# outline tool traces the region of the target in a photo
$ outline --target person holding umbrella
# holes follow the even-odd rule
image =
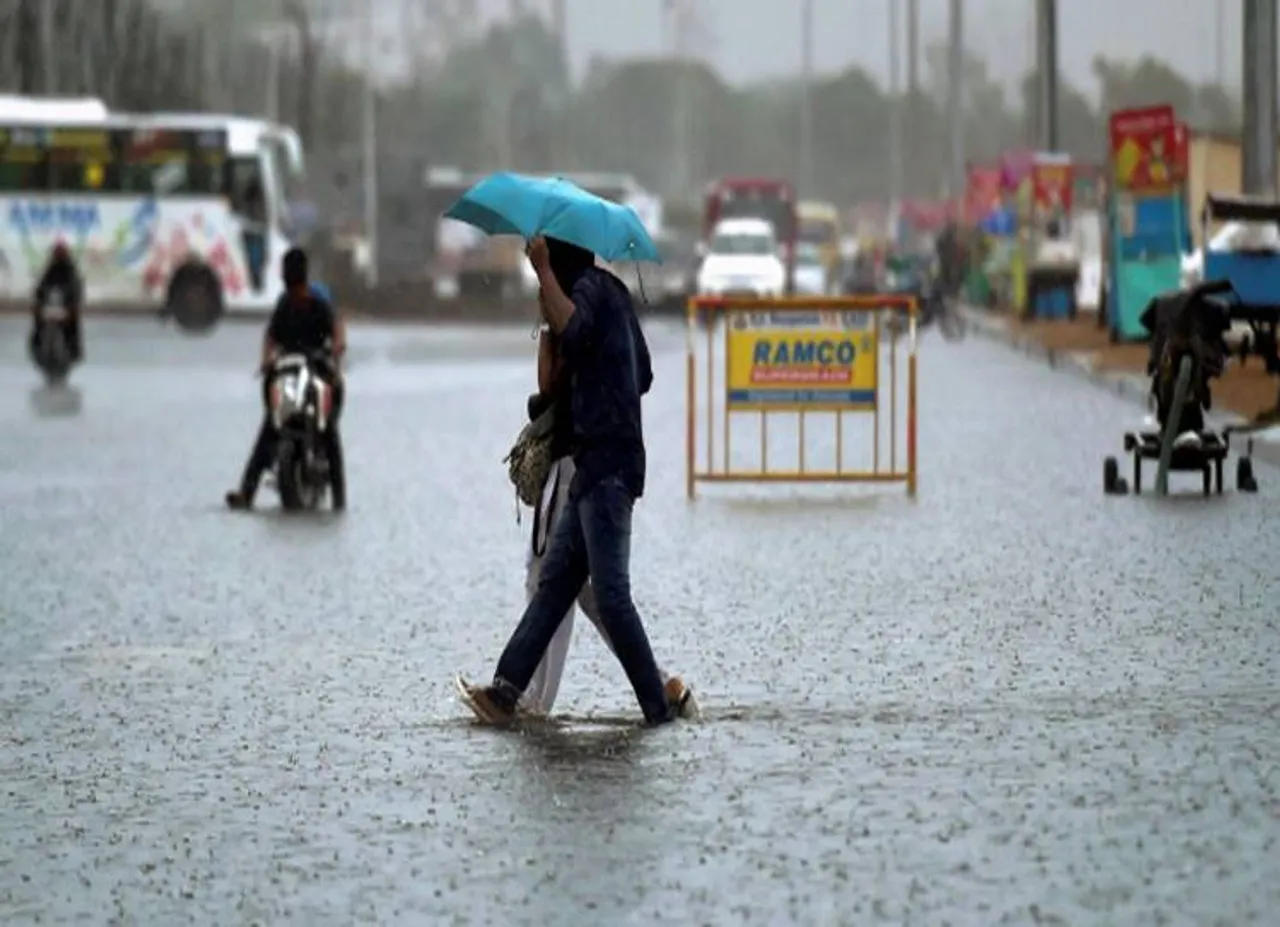
[[[669,723],[691,707],[691,690],[676,676],[664,682],[631,595],[629,569],[632,510],[644,489],[646,463],[640,400],[653,383],[650,356],[626,284],[596,264],[596,244],[605,260],[628,256],[656,259],[657,252],[633,211],[597,199],[564,180],[545,181],[497,174],[471,189],[447,214],[494,233],[515,232],[528,238],[526,252],[541,287],[540,312],[556,339],[569,378],[575,469],[566,506],[555,521],[541,565],[537,588],[500,658],[491,684],[477,686],[458,679],[467,703],[483,722],[501,724],[515,720],[521,698],[562,621],[589,578],[595,595],[601,624],[632,686],[647,724]]]

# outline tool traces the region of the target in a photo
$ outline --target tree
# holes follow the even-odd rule
[[[1104,117],[1097,112],[1084,94],[1068,83],[1060,81],[1058,85],[1057,115],[1059,148],[1084,163],[1096,163],[1102,159],[1104,148]],[[1033,71],[1024,77],[1021,83],[1021,111],[1024,115],[1028,141],[1035,142],[1034,131],[1040,120],[1039,75]]]
[[[1188,114],[1194,109],[1196,95],[1192,86],[1166,63],[1147,55],[1134,62],[1119,62],[1098,55],[1093,61],[1092,70],[1101,87],[1100,95],[1104,112],[1170,103],[1179,114]]]
[[[573,88],[558,40],[539,17],[521,16],[480,29],[476,0],[435,0],[417,13],[415,76],[406,84],[377,94],[381,196],[408,210],[421,190],[421,166],[448,163],[473,171],[499,168],[626,171],[650,188],[694,187],[712,177],[734,174],[795,176],[804,88],[794,79],[734,89],[702,62],[654,58],[592,62],[582,86]],[[361,166],[360,121],[365,79],[324,46],[320,0],[48,0],[60,34],[74,53],[57,55],[51,66],[56,92],[98,95],[116,110],[213,109],[256,115],[269,110],[263,90],[274,63],[261,28],[283,24],[300,39],[293,55],[276,55],[281,120],[296,126],[307,145],[315,194],[354,210],[361,188],[350,182]],[[885,196],[891,98],[868,73],[854,68],[818,78],[811,87],[814,182],[814,194],[843,203]],[[1083,162],[1101,157],[1107,113],[1116,108],[1169,102],[1193,126],[1232,130],[1240,125],[1240,103],[1222,87],[1193,84],[1167,63],[1148,55],[1134,61],[1094,60],[1102,101],[1095,108],[1076,87],[1060,83],[1058,107],[1061,146]],[[947,52],[944,44],[924,48],[922,87],[898,102],[904,113],[903,177],[907,196],[937,196],[949,161]],[[969,52],[963,63],[966,134],[970,159],[984,162],[1030,141],[1038,103],[1030,75],[1011,96],[992,78],[984,59]],[[44,83],[39,0],[0,0],[0,92],[39,92]]]

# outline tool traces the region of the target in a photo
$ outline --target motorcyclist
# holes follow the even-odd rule
[[[63,324],[67,345],[73,360],[80,361],[82,357],[81,305],[83,294],[83,286],[77,266],[69,249],[62,241],[53,246],[47,263],[35,290],[33,309],[33,325],[29,343],[34,351],[39,330],[42,311],[46,306],[52,293],[59,292],[68,316]]]
[[[284,255],[282,263],[283,279],[286,291],[279,300],[268,325],[263,342],[262,357],[264,419],[238,489],[227,493],[226,502],[233,509],[250,509],[262,474],[271,463],[276,435],[268,404],[272,366],[278,355],[329,351],[328,369],[319,372],[333,387],[332,413],[325,434],[330,471],[332,502],[335,510],[345,510],[345,474],[339,424],[344,395],[344,381],[339,365],[346,349],[345,325],[330,302],[320,293],[328,291],[308,283],[308,259],[301,249],[293,248]]]

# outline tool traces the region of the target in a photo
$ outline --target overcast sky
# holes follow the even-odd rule
[[[1233,85],[1239,85],[1241,2],[1235,0],[1059,0],[1060,63],[1067,77],[1090,92],[1097,90],[1088,67],[1095,54],[1134,59],[1147,52],[1168,58],[1194,79],[1214,80],[1219,64],[1217,36],[1221,20],[1226,78]],[[692,0],[712,34],[705,55],[727,79],[737,82],[798,72],[801,58],[801,0]],[[618,55],[658,52],[662,46],[662,0],[567,0],[569,50],[578,73],[593,54]],[[888,7],[895,2],[905,10],[904,0],[814,0],[815,64],[819,70],[835,71],[856,63],[888,81]],[[964,0],[966,44],[987,57],[997,77],[1014,81],[1031,62],[1033,35],[1033,0]],[[944,39],[947,30],[948,0],[919,0],[921,43]],[[484,0],[494,12],[508,9],[511,0]],[[549,8],[549,0],[524,0],[528,9]]]
[[[1068,80],[1093,96],[1098,91],[1089,66],[1095,55],[1132,60],[1151,53],[1171,62],[1195,81],[1212,81],[1221,75],[1233,89],[1240,85],[1241,0],[1059,0],[1059,63]],[[685,0],[694,6],[705,29],[696,51],[732,83],[800,73],[802,0]],[[580,76],[593,56],[622,57],[664,53],[664,0],[566,0],[568,48],[576,76]],[[906,0],[814,0],[815,69],[833,73],[856,63],[887,84],[889,72],[888,32],[890,4],[896,4],[904,21]],[[409,24],[426,0],[312,0],[316,7],[336,15],[328,41],[335,51],[363,59],[361,14],[373,10],[379,41],[379,67],[385,80],[405,76],[411,51],[435,42]],[[1034,37],[1033,0],[964,0],[965,44],[985,57],[994,77],[1012,87],[1031,65]],[[949,0],[919,0],[921,45],[945,41]],[[480,10],[474,21],[478,27],[519,7],[549,16],[553,0],[472,0]],[[905,21],[900,25],[905,49]],[[268,0],[222,0],[228,3]]]

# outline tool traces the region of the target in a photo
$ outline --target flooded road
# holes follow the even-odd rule
[[[1113,499],[1101,494],[1101,462],[1141,410],[990,343],[925,341],[921,362],[920,491],[843,489],[725,488],[684,501],[683,339],[678,329],[652,329],[658,385],[645,403],[651,477],[635,521],[634,586],[660,661],[696,685],[708,720],[644,733],[622,673],[589,630],[579,631],[558,705],[568,723],[520,735],[477,729],[452,696],[452,674],[487,675],[521,609],[526,538],[502,464],[535,377],[529,331],[355,328],[345,424],[350,509],[344,517],[282,518],[270,490],[250,516],[224,512],[220,498],[237,478],[258,421],[255,329],[237,325],[191,340],[147,323],[90,322],[85,365],[64,392],[44,391],[22,354],[20,320],[2,319],[0,343],[0,923],[197,924],[1271,924],[1280,901],[1280,474],[1263,466],[1258,496]]]

